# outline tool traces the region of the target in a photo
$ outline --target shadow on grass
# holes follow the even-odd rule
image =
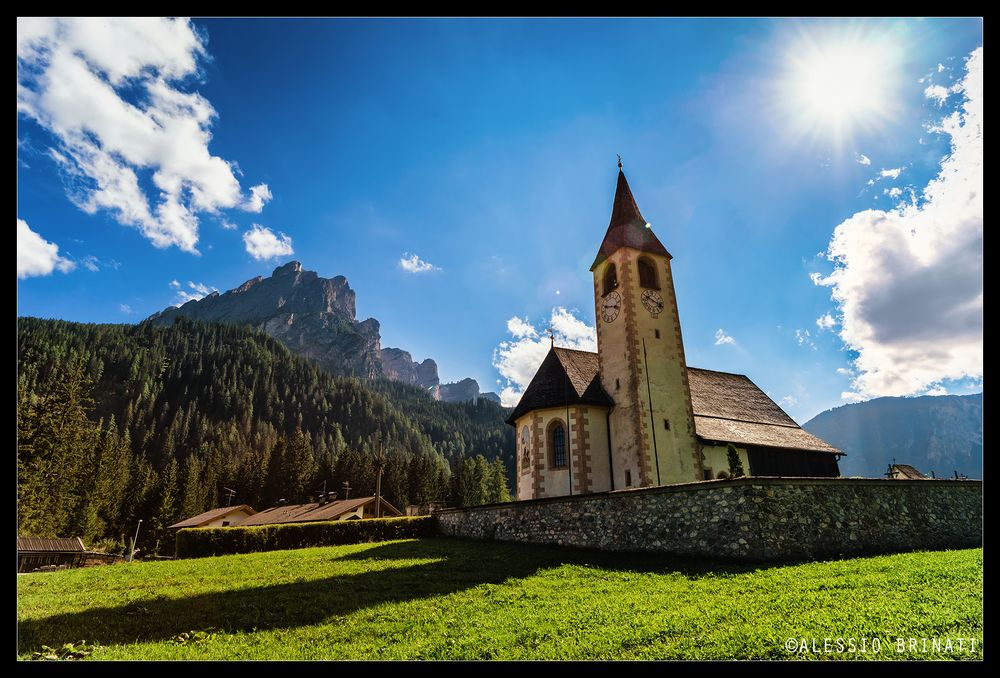
[[[538,571],[565,564],[591,566],[609,570],[680,574],[692,578],[733,574],[759,569],[761,565],[715,563],[673,559],[650,555],[620,554],[553,547],[444,539],[429,539],[377,545],[359,552],[330,559],[331,563],[341,560],[401,560],[439,558],[438,562],[252,588],[202,594],[181,598],[153,598],[113,607],[103,607],[23,621],[19,623],[19,652],[35,650],[42,644],[54,646],[83,639],[105,645],[170,639],[184,632],[214,627],[228,632],[290,628],[312,625],[384,603],[393,603],[446,595],[481,585],[530,576]]]

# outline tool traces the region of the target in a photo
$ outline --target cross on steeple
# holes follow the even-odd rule
[[[554,347],[554,332],[552,327],[550,326],[547,330],[550,337],[550,347]]]
[[[620,170],[623,169],[622,159],[621,158],[620,154],[616,154],[618,159],[618,161],[617,165]]]
[[[348,500],[350,491],[352,489],[350,486],[349,481],[344,481],[343,484],[344,498]]]

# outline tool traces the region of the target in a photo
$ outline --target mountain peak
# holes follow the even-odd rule
[[[298,261],[291,261],[277,268],[272,272],[272,277],[276,277],[296,274],[302,272],[302,264]]]

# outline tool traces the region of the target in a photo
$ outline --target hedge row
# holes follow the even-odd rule
[[[435,521],[431,516],[387,518],[342,521],[318,522],[244,527],[202,528],[180,529],[176,536],[176,558],[188,558],[344,544],[350,544],[432,536],[437,533]]]

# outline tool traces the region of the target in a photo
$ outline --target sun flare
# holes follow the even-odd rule
[[[877,126],[889,119],[894,103],[894,87],[898,62],[899,48],[889,36],[828,35],[824,36],[801,36],[785,55],[785,72],[781,81],[781,100],[785,114],[798,129],[813,136],[832,137],[834,141],[842,141],[860,128]]]

